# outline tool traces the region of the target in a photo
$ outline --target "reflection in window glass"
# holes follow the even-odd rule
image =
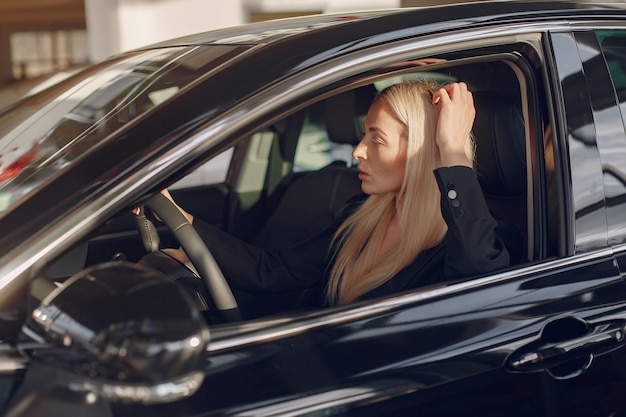
[[[0,116],[0,212],[7,210],[26,194],[41,186],[59,172],[81,158],[87,152],[125,124],[170,99],[185,87],[214,68],[242,52],[247,47],[215,45],[211,46],[166,48],[131,54],[94,67],[38,95],[33,96]]]
[[[308,112],[298,142],[294,162],[293,172],[305,172],[318,170],[336,161],[342,161],[350,167],[353,163],[352,153],[353,145],[332,142],[329,138],[320,106],[312,105]]]
[[[229,148],[224,152],[218,155],[209,161],[205,163],[197,169],[169,187],[171,189],[178,189],[215,184],[222,183],[226,180],[226,178],[232,157],[233,152],[233,148]]]
[[[596,33],[606,60],[617,96],[619,100],[622,114],[622,120],[626,110],[626,31],[622,30],[598,30]]]
[[[600,44],[613,86],[608,85],[605,89],[601,88],[601,81],[592,81],[589,88],[592,93],[599,95],[601,91],[607,91],[597,101],[597,106],[603,109],[597,112],[596,129],[598,133],[598,142],[601,153],[605,195],[606,213],[608,228],[608,244],[620,244],[626,241],[625,215],[626,201],[626,173],[623,166],[626,161],[621,151],[626,135],[624,128],[624,117],[626,113],[626,30],[602,30],[596,32],[597,40]],[[619,110],[615,109],[615,97],[619,102]],[[602,69],[606,71],[602,62]]]

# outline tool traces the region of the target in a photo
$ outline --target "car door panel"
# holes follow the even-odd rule
[[[558,145],[561,188],[571,200],[558,203],[568,221],[560,239],[569,239],[567,257],[557,260],[544,260],[503,273],[348,308],[304,315],[288,315],[237,326],[214,328],[205,380],[198,393],[186,400],[168,405],[168,409],[203,416],[231,415],[252,416],[290,415],[427,416],[529,416],[615,415],[626,410],[619,394],[626,389],[626,375],[619,364],[626,360],[623,335],[626,323],[626,287],[612,250],[607,247],[607,221],[600,153],[596,139],[594,114],[575,37],[570,32],[554,33],[550,39],[556,64],[554,92],[560,94],[552,99],[564,116],[556,130]],[[118,406],[117,415],[166,414],[147,406]]]
[[[624,384],[626,377],[613,364],[626,358],[622,338],[609,348],[600,342],[582,353],[583,340],[595,331],[600,336],[605,324],[620,327],[626,323],[626,288],[609,250],[595,256],[584,256],[565,261],[554,261],[520,270],[519,274],[508,273],[407,295],[407,301],[388,300],[363,306],[355,311],[318,313],[310,318],[293,316],[264,323],[258,333],[247,331],[245,324],[226,333],[243,335],[248,341],[230,349],[212,351],[206,370],[206,380],[198,393],[188,400],[170,405],[201,415],[277,415],[281,412],[291,415],[306,415],[305,410],[316,410],[324,415],[369,415],[373,416],[416,415],[448,416],[457,413],[474,416],[495,415],[490,410],[506,411],[508,415],[551,415],[558,398],[558,409],[594,411],[603,410],[602,399]],[[601,353],[579,377],[560,380],[548,374],[538,361],[533,369],[516,368],[514,353],[537,346],[544,351],[570,342],[580,348],[544,365],[550,369],[569,364],[574,374],[583,368],[580,358],[591,353]],[[591,401],[589,392],[583,405],[566,393],[582,388],[596,390]],[[119,416],[149,411],[142,407],[120,407]],[[572,322],[587,323],[588,331],[570,330]],[[218,346],[224,341],[217,332],[212,343]],[[305,333],[293,329],[300,326],[310,328]],[[606,375],[613,375],[610,383],[605,380]],[[151,415],[161,415],[155,409]]]

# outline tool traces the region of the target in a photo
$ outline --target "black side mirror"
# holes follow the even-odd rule
[[[46,401],[41,388],[48,388],[51,404],[59,401],[59,389],[73,393],[68,398],[81,397],[78,401],[92,404],[116,402],[160,403],[179,400],[193,394],[203,382],[209,338],[209,332],[203,317],[186,292],[167,277],[154,270],[131,263],[104,263],[80,272],[46,297],[25,323],[20,347],[30,359],[27,375],[14,401],[13,410],[39,409],[42,404],[28,406],[24,401]],[[47,379],[43,385],[40,376],[52,373],[56,375],[54,383]],[[59,410],[68,410],[68,404],[62,404]],[[21,412],[14,415],[29,415]]]

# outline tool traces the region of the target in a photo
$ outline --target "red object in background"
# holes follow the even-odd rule
[[[0,183],[15,177],[31,162],[33,161],[37,152],[37,148],[30,149],[30,151],[23,155],[16,161],[7,166],[0,174]]]

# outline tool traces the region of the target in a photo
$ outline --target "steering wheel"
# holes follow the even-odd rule
[[[170,229],[190,260],[208,291],[222,319],[227,322],[241,321],[242,317],[238,306],[231,289],[217,263],[195,229],[173,203],[173,202],[160,193],[158,193],[145,202],[145,206],[157,213],[165,225]],[[152,224],[152,231],[146,229],[152,223],[148,221],[140,226],[140,230],[144,244],[147,248],[152,247],[153,250],[158,250],[158,235]],[[157,247],[154,249],[155,243]]]

